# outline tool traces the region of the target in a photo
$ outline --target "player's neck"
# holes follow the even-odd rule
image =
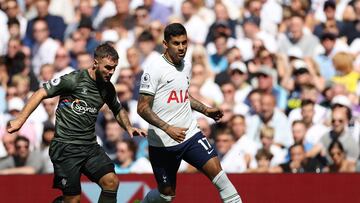
[[[87,69],[87,70],[91,79],[94,79],[92,80],[96,81],[96,75],[95,70],[96,69],[91,68]]]
[[[172,59],[168,52],[165,52],[164,55],[164,57],[168,62],[169,63],[174,66],[177,67],[182,66],[182,61],[176,62]]]

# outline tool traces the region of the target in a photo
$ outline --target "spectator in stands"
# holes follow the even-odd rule
[[[229,67],[230,71],[230,81],[234,84],[236,89],[235,96],[235,102],[239,103],[243,103],[248,95],[252,88],[247,82],[248,76],[248,71],[246,66],[243,62],[239,61],[234,61],[236,62],[231,63]]]
[[[315,157],[317,154],[321,153],[321,155],[325,155],[330,162],[331,158],[327,150],[332,142],[336,139],[340,141],[344,148],[346,155],[346,159],[351,163],[355,164],[359,156],[359,146],[350,133],[347,127],[351,118],[349,114],[342,109],[336,108],[332,110],[331,121],[331,131],[320,138],[319,143],[314,146],[312,150],[307,153],[307,156],[311,157]]]
[[[335,77],[335,71],[336,71],[332,62],[332,58],[335,53],[334,54],[334,49],[336,40],[336,36],[334,34],[330,33],[323,33],[320,39],[322,47],[324,48],[324,52],[314,57],[314,59],[319,67],[320,75],[327,81],[329,81],[334,75]]]
[[[254,162],[254,158],[257,148],[256,143],[246,136],[246,125],[245,116],[236,114],[232,117],[229,124],[231,132],[235,142],[227,152],[223,158],[222,157],[221,163],[223,170],[229,173],[240,173],[245,171],[251,166],[251,162]]]
[[[39,74],[41,65],[48,63],[50,63],[50,64],[54,63],[56,52],[59,46],[59,45],[55,40],[51,38],[49,34],[49,30],[47,22],[43,19],[39,18],[39,19],[34,20],[32,24],[33,26],[32,30],[33,32],[34,40],[32,48],[32,64],[34,73],[37,75]],[[45,0],[41,0],[39,1],[43,1]]]
[[[303,145],[299,143],[296,143],[289,148],[290,157],[290,161],[275,167],[270,168],[270,172],[281,173],[319,173],[322,171],[323,165],[318,161],[316,159],[308,158],[306,156],[305,150]]]
[[[247,116],[252,116],[260,113],[261,109],[261,102],[262,90],[258,89],[254,89],[250,91],[246,99],[250,108],[249,111],[249,115]]]
[[[77,54],[76,60],[77,68],[81,70],[83,69],[87,69],[91,67],[92,65],[93,59],[92,55],[86,52],[81,52]]]
[[[99,44],[99,43],[95,38],[93,35],[93,32],[92,21],[90,17],[85,17],[83,16],[80,20],[78,27],[78,30],[82,36],[86,41],[86,52],[93,54],[95,50],[95,49]]]
[[[115,173],[118,174],[125,174],[130,173],[130,169],[135,160],[135,156],[137,148],[136,144],[131,140],[120,140],[116,142],[116,150],[115,169]]]
[[[231,148],[234,143],[234,138],[231,133],[227,130],[223,130],[225,131],[219,131],[217,135],[216,133],[215,140],[215,145],[218,155],[220,162],[225,158],[227,153]]]
[[[16,0],[8,0],[4,2],[4,8],[6,13],[9,20],[8,23],[10,20],[11,19],[15,19],[18,21],[19,25],[19,34],[21,34],[17,37],[23,38],[25,35],[27,25],[28,21],[21,13],[21,11],[18,4]],[[11,32],[10,35],[11,37]],[[10,29],[9,30],[10,32]]]
[[[67,40],[66,44],[69,46],[71,60],[70,65],[72,67],[78,67],[77,60],[77,56],[82,53],[87,52],[86,47],[86,39],[82,36],[80,32],[76,30],[71,34],[71,38]]]
[[[272,153],[268,150],[261,148],[263,149],[259,149],[256,154],[255,157],[257,164],[257,166],[258,167],[249,169],[245,172],[254,173],[268,173],[270,169],[270,164],[273,157]]]
[[[319,38],[320,38],[323,36],[325,25],[326,23],[331,22],[335,23],[336,26],[340,33],[343,33],[344,25],[344,23],[343,22],[338,20],[335,18],[336,8],[336,2],[331,0],[326,0],[328,1],[325,1],[323,6],[323,10],[325,14],[326,20],[325,22],[322,22],[315,26],[313,33]]]
[[[168,20],[171,14],[171,12],[170,8],[155,0],[144,0],[144,6],[147,7],[150,12],[151,19],[154,20],[160,20],[165,26],[168,22]]]
[[[220,32],[226,32],[227,36],[235,39],[236,37],[236,26],[237,22],[236,21],[231,19],[227,8],[224,3],[219,2],[214,5],[215,20],[209,28],[207,34],[205,43],[207,44],[214,41],[215,39],[215,35]]]
[[[222,84],[221,89],[221,90],[224,97],[224,102],[225,102],[231,105],[234,112],[235,113],[243,115],[245,115],[248,113],[249,109],[249,107],[241,101],[236,101],[235,97],[236,95],[236,89],[235,84],[231,82],[229,82]]]
[[[260,138],[261,144],[259,147],[260,149],[264,149],[269,151],[273,156],[270,163],[271,166],[276,166],[285,162],[287,152],[283,149],[274,143],[274,132],[275,134],[274,128],[266,126],[263,126],[260,130]]]
[[[38,78],[39,82],[39,87],[42,87],[45,82],[49,81],[53,78],[54,78],[55,71],[55,67],[51,64],[45,64],[41,66],[40,71]]]
[[[277,74],[275,70],[273,68],[265,66],[262,66],[256,73],[257,85],[259,89],[265,93],[273,94],[275,97],[276,107],[282,110],[285,110],[287,101],[287,97],[288,95],[285,89],[279,85],[277,83]]]
[[[143,69],[141,68],[140,61],[140,53],[139,49],[134,46],[129,48],[128,48],[126,52],[126,57],[128,61],[129,65],[129,67],[132,71],[134,76],[134,93],[136,93],[137,93],[136,95],[134,94],[133,97],[136,101],[138,99],[138,92],[136,92],[140,87],[140,85],[141,77],[143,73]]]
[[[212,72],[217,73],[219,73],[227,69],[228,63],[226,56],[227,44],[228,37],[226,34],[222,33],[219,33],[215,35],[214,40],[216,51],[214,54],[210,55],[209,61]]]
[[[151,20],[150,21],[150,16],[148,8],[143,5],[137,7],[134,12],[135,22],[134,33],[135,31],[135,36],[139,36],[142,32],[148,29],[149,25]]]
[[[27,25],[25,41],[25,45],[30,46],[28,47],[33,47],[34,44],[36,40],[36,36],[32,33],[37,32],[34,25],[37,20],[42,19],[47,25],[47,30],[49,37],[62,42],[64,39],[64,34],[66,27],[66,25],[62,17],[56,16],[49,14],[49,10],[48,9],[50,0],[35,0],[35,5],[37,12],[37,17],[33,19],[30,20]]]
[[[270,93],[263,93],[261,97],[261,104],[260,113],[253,116],[248,120],[248,134],[252,140],[260,144],[260,133],[258,129],[261,129],[265,125],[269,126],[274,128],[275,133],[274,134],[274,143],[280,146],[284,147],[288,147],[293,144],[293,139],[291,131],[291,127],[285,114],[275,107],[275,96]]]
[[[223,113],[223,117],[217,122],[213,123],[211,126],[211,138],[216,139],[217,134],[228,129],[229,125],[229,123],[234,114],[231,104],[224,102],[219,105],[219,107]]]
[[[360,73],[354,71],[353,66],[353,60],[354,60],[351,54],[344,52],[338,52],[333,58],[333,63],[336,70],[337,71],[335,75],[331,80],[335,83],[341,84],[345,85],[346,88],[349,93],[355,93],[358,88],[358,82],[360,78]]]
[[[214,80],[218,85],[222,85],[222,84],[231,80],[232,70],[230,67],[231,64],[235,62],[241,62],[242,64],[242,57],[240,49],[237,47],[234,46],[226,50],[226,57],[229,65],[226,70],[222,71],[219,73],[215,75],[215,79]],[[205,54],[207,54],[206,52]]]
[[[141,66],[144,70],[145,67],[148,67],[152,60],[160,55],[161,54],[154,50],[156,45],[155,40],[152,34],[148,31],[145,31],[141,33],[137,40],[138,45],[141,55],[142,53],[141,59]]]
[[[309,57],[311,57],[315,55],[315,51],[314,47],[318,46],[319,42],[319,40],[313,34],[309,33],[304,33],[304,19],[302,16],[298,15],[293,15],[290,19],[289,29],[286,33],[280,34],[278,38],[279,52],[282,53],[286,54],[289,49],[293,46],[299,47],[304,55],[304,56]]]
[[[0,174],[6,175],[11,174],[31,174],[42,173],[43,171],[44,163],[41,155],[39,151],[33,151],[29,150],[30,144],[29,140],[25,137],[21,136],[18,136],[15,140],[15,154],[5,159],[0,162]]]
[[[15,140],[18,135],[16,133],[12,133],[12,134],[6,132],[6,133],[3,134],[2,138],[2,142],[6,151],[8,157],[9,156],[13,156],[15,153]]]
[[[360,1],[356,0],[357,1],[353,1],[352,8],[354,12],[354,19],[351,19],[345,23],[344,28],[344,32],[343,32],[347,40],[347,43],[350,45],[354,40],[360,36],[359,19],[360,21],[360,8],[359,10],[360,5]]]
[[[49,121],[46,121],[44,124],[42,138],[42,140],[40,148],[40,152],[44,161],[44,167],[42,172],[45,173],[53,173],[54,171],[53,165],[49,156],[49,149],[52,138],[53,139],[55,132],[55,125]],[[42,101],[47,101],[45,100],[44,100]]]
[[[59,46],[59,47],[56,51],[55,59],[54,64],[55,71],[54,78],[58,78],[75,70],[74,69],[74,68],[70,66],[70,56],[68,50],[63,46]]]
[[[324,168],[324,172],[341,173],[351,172],[355,172],[355,165],[347,160],[343,145],[342,146],[341,142],[335,139],[330,145],[328,149],[328,153],[329,153],[332,160],[332,165],[331,163],[328,167]]]
[[[103,142],[103,146],[104,150],[109,157],[113,160],[116,158],[117,154],[117,149],[118,141],[120,141],[129,138],[129,134],[128,136],[125,131],[120,127],[115,119],[110,119],[112,120],[107,121],[105,125],[105,139]]]
[[[209,78],[209,72],[206,68],[205,64],[201,63],[196,63],[192,64],[192,73],[191,84],[198,85],[199,87],[200,94],[208,100],[217,104],[221,104],[224,100],[223,95],[219,86],[215,83],[214,82],[210,76]]]
[[[136,85],[135,82],[135,76],[132,70],[133,69],[127,68],[121,68],[119,72],[119,77],[118,75],[117,83],[124,83],[129,86],[132,92],[132,98],[138,98],[134,95],[139,95],[139,89],[136,89],[135,86]]]
[[[309,120],[311,115],[312,117],[312,122],[315,124],[323,123],[325,121],[327,113],[328,113],[328,109],[316,103],[320,100],[320,96],[318,91],[315,86],[311,85],[305,85],[301,87],[301,93],[299,98],[300,102],[300,106],[291,110],[288,116],[290,122],[292,122],[295,120],[299,120],[303,119],[302,110],[302,102],[306,100],[308,101],[304,102],[307,104],[312,103],[312,107],[314,111],[313,115],[307,114]],[[310,120],[308,121],[306,121],[310,128]]]

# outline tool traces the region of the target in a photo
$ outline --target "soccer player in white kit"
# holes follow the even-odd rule
[[[157,189],[151,190],[144,199],[142,203],[153,202],[160,203],[170,202],[175,198],[176,180],[176,176],[181,160],[183,159],[203,173],[209,178],[219,191],[222,201],[228,203],[235,203],[241,202],[241,199],[232,183],[222,169],[215,150],[209,143],[206,138],[198,128],[196,120],[192,115],[192,109],[212,118],[217,121],[224,115],[218,108],[208,107],[193,98],[188,92],[191,76],[191,64],[183,60],[187,50],[187,36],[185,28],[180,23],[174,23],[169,25],[165,28],[163,45],[166,52],[158,58],[153,60],[150,66],[144,68],[144,72],[141,80],[140,91],[140,95],[138,103],[138,114],[150,124],[148,132],[149,150],[150,161],[152,165],[153,171],[158,185]]]

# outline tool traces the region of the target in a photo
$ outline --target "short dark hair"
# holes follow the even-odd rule
[[[15,144],[21,141],[23,141],[27,143],[28,145],[30,143],[29,139],[27,137],[19,135],[19,136],[16,137],[14,142]]]
[[[301,101],[301,107],[303,107],[309,105],[310,105],[314,106],[315,104],[315,102],[309,99],[305,99]]]
[[[143,42],[150,41],[154,42],[154,40],[155,40],[153,35],[148,31],[146,30],[142,32],[139,36],[137,40],[139,41],[137,42]]]
[[[166,42],[169,42],[172,35],[173,36],[187,35],[187,33],[185,28],[182,24],[178,23],[173,23],[166,26],[164,32],[164,38]]]
[[[100,59],[109,57],[110,58],[113,60],[118,60],[119,58],[119,56],[117,52],[111,45],[107,43],[104,43],[100,45],[95,49],[94,56],[95,59]]]
[[[271,160],[273,158],[273,154],[268,150],[263,148],[261,149],[259,149],[256,154],[255,157],[255,158],[257,161],[261,159],[263,157],[264,157],[268,160]]]
[[[7,24],[8,28],[9,27],[13,25],[17,25],[20,26],[20,23],[18,19],[16,18],[9,18]]]

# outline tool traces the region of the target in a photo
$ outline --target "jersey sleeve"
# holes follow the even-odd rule
[[[155,68],[148,67],[146,68],[145,68],[144,72],[141,78],[140,88],[139,92],[145,94],[155,95],[155,93],[158,87],[161,75],[160,71]]]
[[[108,106],[115,116],[119,113],[122,107],[117,97],[116,92],[114,86],[110,83],[109,82],[106,88],[107,93],[105,97],[105,102]]]
[[[71,73],[69,74],[67,74],[58,78],[54,78],[47,82],[43,84],[43,86],[47,93],[48,97],[51,97],[58,96],[58,95],[70,93],[76,85],[76,75],[78,74]]]

